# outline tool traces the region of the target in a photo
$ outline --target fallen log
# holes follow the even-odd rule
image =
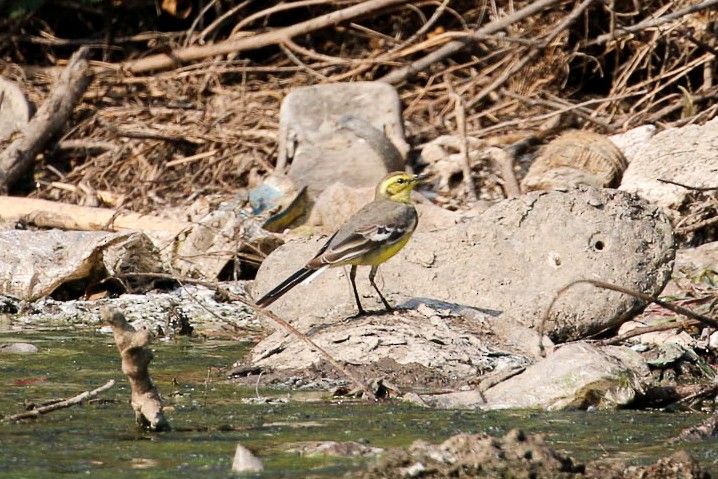
[[[22,130],[20,137],[8,146],[4,151],[0,152],[0,193],[6,193],[22,176],[31,171],[34,165],[36,156],[43,150],[47,142],[65,126],[74,108],[88,87],[92,79],[92,72],[88,65],[86,48],[81,48],[70,59],[67,66],[61,75],[58,83],[32,119]]]
[[[22,221],[40,227],[68,230],[97,231],[110,231],[117,232],[127,230],[161,231],[175,235],[190,228],[192,223],[168,219],[152,215],[146,215],[130,212],[123,212],[113,209],[94,207],[88,207],[37,199],[20,197],[0,196],[0,220],[11,221]]]

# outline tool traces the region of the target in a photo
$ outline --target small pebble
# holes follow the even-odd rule
[[[709,338],[709,347],[712,349],[718,349],[718,331],[716,331],[711,334]]]

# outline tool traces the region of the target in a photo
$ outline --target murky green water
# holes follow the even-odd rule
[[[7,415],[22,411],[24,401],[42,402],[55,398],[68,397],[116,379],[118,384],[101,396],[114,402],[91,404],[53,412],[34,422],[0,425],[0,478],[26,478],[88,477],[99,478],[174,478],[178,477],[225,478],[231,475],[230,469],[237,442],[255,451],[265,462],[265,471],[252,477],[267,478],[333,478],[362,465],[360,460],[302,456],[289,448],[298,441],[359,441],[377,447],[408,445],[416,438],[437,442],[457,432],[487,432],[500,435],[517,426],[530,433],[545,433],[550,444],[580,460],[600,459],[604,460],[629,459],[639,464],[674,451],[665,441],[684,428],[704,421],[706,415],[627,411],[594,413],[578,412],[567,413],[434,411],[397,403],[372,404],[327,400],[307,402],[299,400],[283,404],[246,404],[241,399],[257,395],[254,389],[240,389],[225,381],[218,368],[225,368],[241,356],[249,345],[230,341],[183,340],[155,344],[155,359],[150,369],[170,408],[166,413],[174,431],[155,435],[137,430],[129,401],[129,387],[119,369],[119,357],[111,336],[88,330],[0,332],[0,343],[19,341],[34,343],[41,352],[22,355],[0,354],[0,414]],[[718,451],[716,440],[684,446],[718,477]],[[261,395],[281,396],[286,393],[258,390]]]

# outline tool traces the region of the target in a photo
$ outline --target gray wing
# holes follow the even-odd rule
[[[315,268],[322,265],[342,263],[354,259],[374,250],[379,247],[397,242],[415,230],[418,218],[416,211],[413,206],[386,200],[379,200],[369,204],[360,210],[337,232],[314,259],[307,263],[307,267]]]

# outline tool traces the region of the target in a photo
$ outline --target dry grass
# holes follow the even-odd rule
[[[295,87],[339,81],[375,80],[458,39],[469,42],[463,50],[396,84],[403,102],[409,143],[415,147],[439,135],[458,132],[456,97],[463,99],[463,123],[468,137],[510,143],[537,131],[557,116],[571,112],[585,128],[604,133],[619,132],[648,122],[664,127],[704,122],[716,114],[718,87],[715,83],[715,8],[670,16],[697,3],[689,0],[659,0],[642,3],[638,11],[630,1],[557,1],[549,10],[518,20],[494,35],[476,35],[477,28],[520,10],[532,2],[433,0],[394,5],[370,15],[297,36],[282,43],[234,55],[224,55],[145,76],[114,73],[98,75],[55,150],[47,150],[36,173],[33,196],[86,204],[109,203],[144,212],[186,205],[199,195],[234,194],[259,182],[272,168],[276,156],[279,103]],[[123,39],[99,30],[88,42],[100,43],[94,58],[112,65],[160,51],[222,41],[232,36],[255,35],[319,16],[357,2],[301,1],[289,2],[211,2],[208,14],[184,30],[167,33],[132,31],[124,24]],[[33,16],[2,38],[3,75],[22,79],[30,97],[40,101],[50,87],[56,50],[71,51],[81,40],[70,46],[52,30],[51,23]],[[503,194],[490,163],[472,164],[480,199],[494,199]],[[43,65],[18,67],[30,56]]]

